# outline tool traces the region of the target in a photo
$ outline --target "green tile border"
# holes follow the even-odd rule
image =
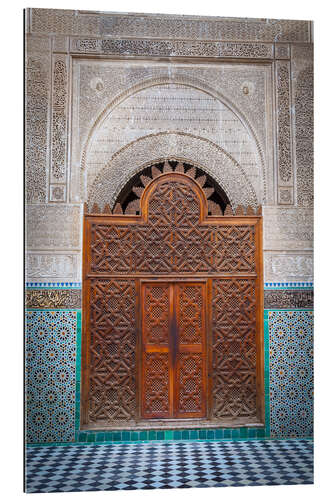
[[[270,375],[270,370],[269,347],[269,310],[264,310],[264,388],[265,410],[265,425],[266,435],[270,437]]]
[[[81,385],[81,362],[82,356],[81,352],[82,328],[82,313],[80,309],[77,314],[77,320],[76,343],[76,384],[75,407],[75,431],[80,431],[80,407]]]
[[[135,430],[109,431],[77,430],[75,434],[75,442],[85,443],[94,442],[116,443],[117,442],[137,442],[160,441],[209,441],[228,440],[233,439],[242,440],[264,438],[269,438],[265,427],[242,427],[238,428],[229,428],[201,429],[203,428],[191,429],[159,430]]]

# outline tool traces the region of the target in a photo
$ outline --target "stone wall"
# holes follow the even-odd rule
[[[83,203],[112,204],[128,179],[147,164],[172,157],[197,165],[212,176],[225,190],[233,206],[242,205],[263,206],[265,304],[268,331],[265,348],[276,345],[276,325],[283,316],[288,331],[294,335],[287,311],[292,310],[298,320],[312,309],[313,266],[312,262],[313,240],[313,57],[310,21],[218,18],[186,16],[120,14],[50,9],[26,9],[26,233],[27,331],[33,346],[39,350],[38,330],[41,320],[46,337],[51,341],[60,323],[50,324],[51,312],[66,327],[64,350],[73,348],[80,330],[82,227]],[[78,347],[69,370],[69,379],[56,379],[55,373],[38,382],[28,404],[29,418],[35,418],[35,424],[29,424],[30,441],[58,441],[79,439],[80,361]],[[272,435],[292,435],[292,421],[299,409],[285,393],[290,402],[286,424],[283,428],[278,424],[277,403],[265,408],[272,418],[266,417],[266,436],[273,428]],[[56,403],[47,398],[48,385],[52,379],[66,399],[62,406],[68,418],[61,423],[51,410]],[[277,382],[274,359],[267,356],[266,389],[273,388],[275,402]],[[59,433],[46,436],[42,425],[49,425],[57,418]],[[41,427],[36,427],[36,408],[41,407],[41,396],[45,406]],[[39,376],[28,362],[29,384]],[[297,434],[308,435],[311,425],[306,424]],[[307,320],[306,327],[310,333],[312,323]],[[38,387],[44,387],[37,399]]]

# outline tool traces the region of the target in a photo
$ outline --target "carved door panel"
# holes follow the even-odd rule
[[[206,334],[205,283],[169,283],[153,282],[142,285],[142,386],[142,400],[141,417],[146,418],[197,418],[206,416]]]
[[[142,391],[142,416],[145,418],[166,418],[172,416],[172,404],[173,400],[172,393],[172,349],[170,349],[171,339],[170,332],[172,321],[173,312],[172,307],[172,288],[170,284],[164,283],[150,283],[143,285],[142,290],[143,297],[142,304],[142,366],[141,368],[143,376]]]
[[[229,205],[222,214],[208,214],[213,200],[207,199],[210,189],[205,186],[206,176],[196,177],[194,167],[184,171],[184,166],[178,166],[176,171],[152,169],[152,181],[143,175],[139,178],[145,187],[137,187],[135,193],[141,194],[139,214],[130,211],[123,214],[118,205],[111,214],[107,206],[102,214],[93,205],[91,213],[85,212],[83,274],[83,308],[81,421],[83,428],[109,428],[139,424],[141,419],[179,419],[204,418],[227,423],[233,421],[255,423],[264,421],[264,393],[262,307],[262,214],[254,215],[250,206],[245,212],[240,206],[233,213]]]
[[[183,418],[192,418],[205,416],[206,412],[206,357],[205,298],[205,285],[202,283],[175,283],[176,321],[177,345],[175,379],[175,389],[176,395],[175,416]]]

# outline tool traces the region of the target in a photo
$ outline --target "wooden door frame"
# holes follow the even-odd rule
[[[145,190],[143,198],[145,203],[141,215],[92,214],[84,213],[83,230],[83,251],[82,268],[83,278],[82,291],[83,295],[82,334],[81,392],[80,414],[81,428],[97,428],[88,424],[89,384],[89,372],[90,358],[89,354],[90,336],[89,322],[90,292],[90,280],[96,278],[110,278],[109,274],[95,274],[90,271],[91,259],[90,255],[91,239],[90,227],[92,222],[107,224],[144,224],[147,220],[147,190]],[[241,278],[256,278],[255,292],[256,296],[256,395],[258,424],[263,424],[265,420],[264,349],[263,267],[263,223],[261,215],[204,216],[207,207],[203,199],[202,215],[199,225],[212,225],[223,222],[228,225],[250,225],[255,226],[256,277],[251,273],[243,273],[237,276]],[[157,280],[176,281],[179,277],[181,281],[206,281],[207,305],[207,339],[208,345],[207,353],[208,371],[207,369],[208,385],[207,417],[203,420],[208,419],[211,414],[212,402],[212,348],[212,308],[208,306],[212,301],[212,280],[221,277],[228,279],[232,275],[220,274],[199,273],[182,275],[161,275],[152,279],[150,274],[140,274],[126,275],[126,278],[133,278],[136,288],[136,309],[137,315],[136,324],[137,339],[141,337],[139,333],[141,322],[139,311],[140,284],[141,280]],[[173,171],[172,177],[176,179],[183,175]],[[139,429],[140,425],[140,419],[137,411],[136,421]],[[137,385],[137,404],[141,401]],[[138,360],[139,345],[136,349],[136,360]],[[116,275],[112,278],[119,278],[124,275]],[[110,429],[118,426],[110,424]],[[138,368],[138,363],[136,363],[136,376]],[[222,419],[219,425],[224,426]],[[199,193],[201,186],[197,185]],[[157,179],[151,183],[156,184]],[[136,408],[141,408],[139,403]]]

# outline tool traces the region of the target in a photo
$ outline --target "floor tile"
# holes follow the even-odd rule
[[[312,440],[291,439],[293,440],[228,441],[212,442],[152,442],[121,444],[71,445],[61,447],[47,446],[28,447],[26,455],[26,492],[47,492],[153,489],[167,488],[212,487],[264,485],[313,484],[313,444]]]

